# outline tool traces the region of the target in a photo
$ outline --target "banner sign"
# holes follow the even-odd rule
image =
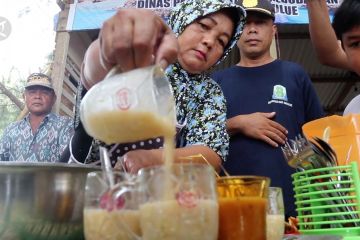
[[[306,0],[271,0],[271,3],[274,4],[276,17],[275,21],[276,23],[293,24],[308,24],[308,13],[306,4]],[[335,11],[341,4],[342,0],[326,0],[327,2],[330,18],[332,19]]]
[[[118,9],[125,8],[133,8],[150,9],[154,11],[167,21],[167,19],[170,13],[171,9],[184,0],[75,0],[75,3],[71,4],[69,14],[66,31],[70,31],[99,29],[104,21],[114,15]],[[293,24],[308,24],[308,15],[305,0],[271,0],[271,3],[274,5],[276,14],[276,23]],[[342,0],[327,0],[329,10],[330,18],[332,18],[334,12],[340,4]],[[232,2],[236,2],[236,0],[232,0]]]

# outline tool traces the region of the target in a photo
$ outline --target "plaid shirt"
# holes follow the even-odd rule
[[[67,146],[73,134],[73,127],[71,118],[56,115],[53,113],[49,113],[44,119],[35,133],[33,133],[30,124],[28,115],[22,120],[12,123],[6,128],[0,142],[0,160],[3,161],[38,162],[55,162],[59,161],[61,154]]]

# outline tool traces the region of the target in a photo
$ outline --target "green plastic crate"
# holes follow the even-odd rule
[[[299,225],[299,229],[300,233],[305,234],[317,235],[324,234],[329,234],[345,236],[360,236],[360,184],[358,168],[356,162],[352,162],[350,165],[307,170],[293,174],[292,176],[296,202],[296,209],[298,213]]]

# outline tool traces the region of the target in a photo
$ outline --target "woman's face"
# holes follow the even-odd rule
[[[178,61],[185,70],[191,73],[200,73],[206,71],[216,63],[223,54],[225,48],[228,44],[233,33],[234,25],[231,19],[227,15],[222,12],[215,12],[217,13],[210,14],[196,20],[185,28],[178,38],[179,46]]]

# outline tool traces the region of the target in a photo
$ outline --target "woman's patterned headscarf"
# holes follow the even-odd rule
[[[229,44],[225,47],[224,53],[217,63],[215,65],[219,64],[220,62],[224,60],[234,46],[238,40],[242,32],[246,15],[245,10],[241,6],[234,4],[227,0],[186,0],[181,3],[174,8],[171,13],[169,19],[168,23],[172,29],[174,33],[178,36],[183,32],[186,27],[200,17],[203,17],[209,14],[214,13],[222,9],[227,8],[232,8],[236,9],[239,16],[239,21],[234,25],[236,26],[235,33],[230,40]]]

